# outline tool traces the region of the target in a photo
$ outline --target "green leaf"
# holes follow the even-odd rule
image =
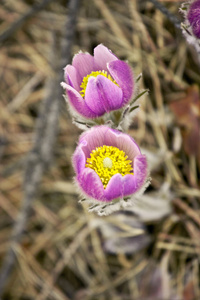
[[[135,103],[136,101],[137,100],[145,94],[149,92],[149,89],[145,89],[147,90],[144,90],[135,97],[130,104],[131,105]]]

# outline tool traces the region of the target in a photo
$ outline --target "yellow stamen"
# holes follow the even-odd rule
[[[99,176],[103,184],[103,185],[105,189],[107,185],[112,176],[118,173],[119,173],[123,176],[127,174],[133,174],[132,161],[128,160],[128,156],[126,156],[124,151],[120,150],[116,147],[103,145],[102,147],[98,147],[90,153],[90,158],[87,158],[87,161],[85,166],[90,168],[94,170]]]
[[[101,75],[107,78],[117,85],[118,85],[116,81],[112,78],[110,74],[107,74],[107,71],[103,71],[105,70],[101,71],[92,71],[91,73],[84,77],[80,86],[81,90],[79,93],[80,93],[82,97],[85,97],[85,93],[88,81],[90,77],[98,77],[96,76]]]

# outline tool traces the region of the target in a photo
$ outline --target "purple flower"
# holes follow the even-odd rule
[[[193,45],[195,48],[197,52],[197,58],[200,62],[200,0],[190,0],[192,1],[182,3],[180,8],[180,12],[184,15],[184,22],[182,22],[181,27],[182,27],[182,31],[188,43]]]
[[[62,83],[63,88],[66,89],[68,100],[70,105],[77,113],[86,118],[96,118],[102,116],[104,113],[119,109],[125,105],[130,101],[134,91],[134,82],[132,70],[126,62],[120,60],[106,47],[101,44],[94,48],[94,57],[88,53],[79,53],[74,56],[72,64],[65,67],[65,83]]]
[[[106,126],[96,126],[81,135],[78,145],[73,156],[73,164],[76,174],[76,180],[78,185],[83,193],[87,197],[104,202],[108,202],[117,199],[122,199],[137,192],[143,188],[147,181],[148,172],[147,169],[147,163],[145,155],[142,155],[138,146],[130,136],[119,131],[110,128]]]
[[[199,39],[200,39],[200,0],[197,0],[190,4],[189,9],[187,14],[187,18],[191,26],[193,34]]]

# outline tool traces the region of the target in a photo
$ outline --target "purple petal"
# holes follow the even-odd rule
[[[128,134],[122,133],[120,131],[112,129],[108,127],[104,126],[96,126],[81,135],[80,142],[81,142],[86,139],[87,143],[87,147],[86,145],[87,150],[83,150],[85,154],[86,153],[90,152],[97,147],[103,146],[104,145],[113,146],[118,148],[121,150],[123,150],[130,160],[134,161],[135,157],[141,154],[141,152],[138,146],[134,140],[134,139],[129,136]]]
[[[81,78],[79,74],[78,74],[76,69],[71,65],[67,65],[64,70],[64,75],[66,83],[73,87],[78,91],[80,90]]]
[[[107,70],[107,64],[113,61],[115,61],[119,59],[113,54],[112,53],[109,49],[101,44],[94,48],[94,65],[96,70]]]
[[[85,141],[83,141],[76,149],[73,155],[72,160],[73,166],[75,171],[78,175],[84,170],[86,162],[86,159],[85,154],[82,148],[82,147],[86,146],[87,142]]]
[[[88,81],[87,88],[86,86],[85,101],[86,103],[91,109],[93,111],[99,116],[103,115],[106,112],[104,107],[99,96],[98,91],[96,87],[96,78],[94,77],[90,77]]]
[[[98,116],[91,110],[90,109],[87,105],[84,100],[78,92],[73,88],[71,86],[64,83],[62,83],[63,88],[65,88],[68,96],[68,99],[71,105],[76,111],[77,112],[81,115],[87,118],[94,118]]]
[[[123,178],[121,174],[115,174],[110,180],[105,190],[105,195],[106,201],[110,201],[112,200],[123,196]]]
[[[82,134],[80,138],[80,143],[83,143],[81,142],[86,141],[87,145],[83,147],[83,150],[87,158],[91,156],[90,155],[91,151],[98,147],[105,145],[104,139],[105,141],[106,132],[108,132],[109,128],[105,126],[96,126],[94,127],[88,131]]]
[[[103,185],[100,179],[100,178],[96,172],[90,168],[85,168],[85,169],[81,174],[81,175],[77,177],[77,181],[84,193],[85,193],[90,197],[91,197],[100,201],[105,201],[104,190]]]
[[[115,60],[117,61],[113,61],[108,64],[108,69],[111,75],[119,85],[123,92],[123,104],[125,104],[129,102],[130,101],[133,94],[134,88],[134,82],[133,75],[132,71],[130,67],[127,63],[120,60]]]
[[[89,79],[86,90],[85,100],[88,105],[88,106],[93,107],[95,106],[94,101],[98,103],[99,112],[105,110],[103,111],[110,112],[108,111],[119,109],[122,105],[123,98],[122,97],[122,90],[115,84],[110,80],[102,75],[98,75],[96,78],[92,77]],[[100,110],[100,108],[100,102],[104,109]]]
[[[134,175],[128,174],[123,177],[124,189],[124,196],[126,196],[134,193],[141,189],[144,184],[147,177],[147,165],[146,156],[144,155],[138,155],[134,160],[134,164],[133,169],[134,167]]]
[[[94,57],[91,55],[87,53],[79,53],[75,55],[73,59],[72,64],[76,69],[81,78],[81,82],[83,78],[84,77],[91,73],[94,69]]]
[[[120,149],[121,150],[123,150],[128,157],[128,159],[134,161],[134,158],[139,155],[141,154],[140,150],[138,146],[132,138],[128,135],[120,132],[116,130],[111,129],[106,133],[105,140],[105,144],[107,145],[114,146]]]
[[[190,4],[190,5],[187,17],[189,22],[192,27],[193,34],[198,38],[200,39],[200,0],[197,0]]]

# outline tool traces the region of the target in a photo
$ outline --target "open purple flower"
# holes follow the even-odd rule
[[[187,14],[187,18],[191,26],[193,34],[199,39],[200,39],[200,0],[198,0],[193,2],[192,2],[189,7],[188,13]]]
[[[182,31],[188,43],[193,45],[195,48],[197,52],[197,57],[200,62],[200,0],[191,0],[181,4],[180,10],[181,12],[184,16],[184,22],[182,22]]]
[[[130,136],[119,131],[110,128],[106,126],[96,126],[81,135],[78,145],[73,156],[73,163],[76,174],[76,180],[81,190],[86,197],[90,199],[95,199],[101,202],[109,202],[115,199],[122,199],[139,191],[146,185],[148,173],[147,168],[147,163],[145,155],[142,155],[138,146]]]
[[[94,57],[88,53],[79,53],[74,56],[72,64],[65,67],[65,83],[62,83],[63,88],[65,89],[68,97],[69,104],[77,113],[86,118],[97,118],[108,112],[119,109],[125,105],[130,101],[134,91],[134,82],[132,70],[126,62],[120,60],[106,47],[101,44],[94,48]]]

